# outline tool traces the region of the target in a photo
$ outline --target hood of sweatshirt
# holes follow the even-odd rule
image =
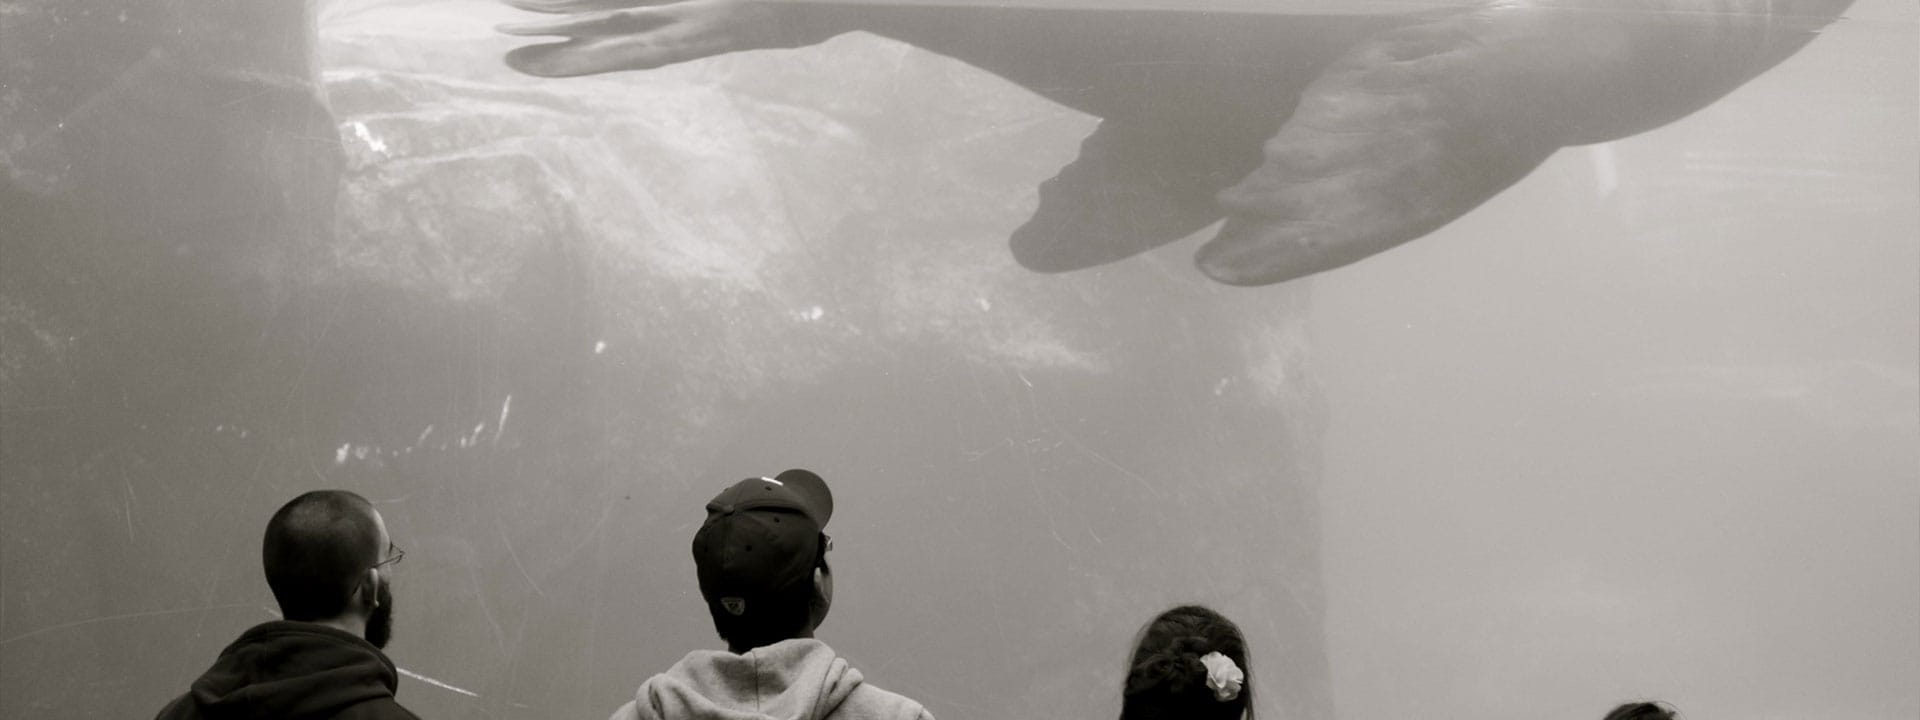
[[[397,681],[396,667],[380,650],[356,635],[325,626],[308,623],[276,621],[252,627],[222,651],[212,667],[194,682],[182,705],[196,706],[200,717],[220,719],[267,718],[305,719],[330,717],[345,708],[374,699],[393,696]]]
[[[638,690],[633,708],[639,720],[819,720],[835,712],[863,683],[862,675],[820,640],[793,639],[755,649],[743,654],[705,650],[692,652],[666,672],[648,679]]]

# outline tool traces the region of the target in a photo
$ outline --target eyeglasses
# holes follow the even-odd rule
[[[826,554],[833,549],[833,542],[832,538],[824,533],[820,533],[816,561],[816,567],[826,567]]]
[[[371,566],[373,568],[378,568],[389,565],[396,565],[403,559],[405,554],[403,550],[396,545],[390,542],[387,551],[387,558]]]

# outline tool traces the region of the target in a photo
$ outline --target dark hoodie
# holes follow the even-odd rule
[[[190,691],[163,708],[156,720],[243,720],[272,718],[290,720],[350,719],[355,720],[419,720],[414,714],[399,706],[393,697],[398,680],[395,666],[382,652],[362,638],[341,630],[311,623],[275,621],[253,627],[224,649],[211,668],[192,684]]]

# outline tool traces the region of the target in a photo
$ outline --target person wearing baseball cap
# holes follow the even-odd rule
[[[615,711],[610,720],[932,720],[932,715],[916,701],[865,683],[862,675],[813,634],[825,619],[833,597],[832,574],[826,559],[833,542],[823,531],[833,512],[833,498],[823,479],[808,470],[792,469],[773,477],[748,478],[731,485],[706,504],[707,517],[691,542],[699,586],[718,634],[728,644],[728,651],[696,650],[667,670],[644,681],[632,700]]]

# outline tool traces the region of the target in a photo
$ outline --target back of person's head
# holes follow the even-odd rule
[[[706,505],[707,519],[695,535],[692,546],[700,587],[716,629],[732,650],[742,651],[808,635],[823,621],[831,601],[831,576],[824,557],[831,544],[823,531],[832,514],[832,496],[822,478],[806,470],[793,469],[772,478],[748,478],[728,487]]]
[[[1124,690],[1121,720],[1226,720],[1253,719],[1250,659],[1243,635],[1235,624],[1210,608],[1189,605],[1173,608],[1157,616],[1141,630],[1135,645]]]
[[[283,505],[268,522],[263,545],[263,563],[267,580],[286,620],[313,621],[337,618],[344,614],[364,572],[378,561],[381,551],[378,528],[370,502],[355,493],[337,490],[322,490],[305,493]]]
[[[1614,709],[1605,716],[1604,720],[1677,720],[1677,710],[1658,702],[1650,702],[1642,701],[1623,704]]]

